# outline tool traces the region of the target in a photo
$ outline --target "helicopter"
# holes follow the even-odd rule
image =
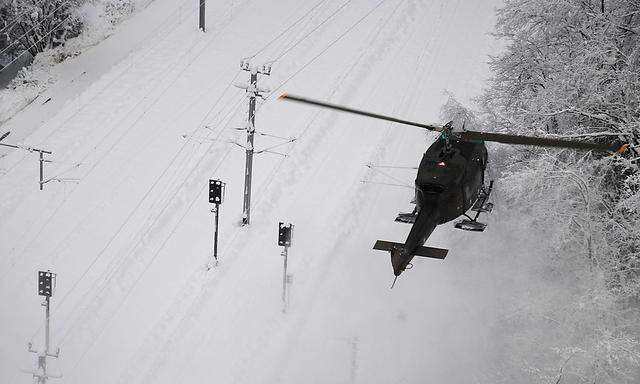
[[[425,152],[419,165],[415,182],[415,209],[410,213],[400,213],[395,221],[413,224],[404,243],[377,240],[372,249],[389,252],[394,275],[394,284],[400,274],[405,270],[411,268],[411,262],[415,256],[439,259],[444,259],[448,253],[447,249],[423,246],[437,226],[454,220],[462,216],[464,219],[454,222],[455,228],[463,230],[481,232],[485,230],[487,224],[477,221],[481,213],[490,213],[494,205],[488,201],[493,187],[493,181],[485,184],[485,173],[488,161],[488,153],[485,145],[486,141],[508,144],[566,148],[622,153],[629,148],[629,143],[592,143],[573,140],[537,137],[465,130],[463,126],[457,129],[451,121],[441,126],[420,123],[307,98],[286,94],[282,94],[279,99],[302,103],[417,127],[441,133],[439,137]],[[471,215],[467,214],[468,210],[476,213]]]

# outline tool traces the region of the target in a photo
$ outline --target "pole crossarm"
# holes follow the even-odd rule
[[[26,150],[30,152],[37,152],[45,154],[52,154],[52,152],[45,150],[37,148],[21,145],[8,144],[4,143],[0,143],[0,146],[10,147],[13,148]]]
[[[9,144],[0,142],[0,146],[2,146],[19,149],[26,150],[30,152],[39,152],[39,169],[40,173],[39,182],[39,186],[40,190],[43,190],[43,185],[47,182],[44,179],[44,168],[43,170],[44,163],[50,163],[50,160],[44,160],[44,154],[51,155],[53,152],[42,149],[16,144]],[[7,132],[0,137],[0,141],[7,137],[11,132]]]

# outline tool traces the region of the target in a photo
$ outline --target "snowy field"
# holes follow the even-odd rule
[[[496,285],[465,284],[465,275],[480,283],[471,261],[478,252],[503,249],[491,230],[483,235],[455,232],[451,223],[437,228],[428,245],[451,249],[446,261],[417,260],[390,291],[393,276],[388,255],[371,249],[376,239],[403,241],[410,226],[392,222],[397,212],[408,209],[415,170],[396,169],[372,170],[366,164],[414,167],[434,137],[417,129],[276,101],[277,94],[289,92],[427,122],[440,122],[439,110],[448,90],[465,102],[479,93],[488,72],[486,56],[497,48],[490,36],[497,0],[477,2],[435,0],[271,1],[231,0],[207,3],[207,33],[198,32],[195,1],[157,0],[120,26],[110,38],[57,68],[59,80],[46,91],[51,103],[33,103],[1,128],[15,140],[54,152],[45,168],[45,179],[54,178],[39,192],[37,154],[14,150],[0,160],[0,383],[29,383],[32,379],[19,369],[30,369],[36,357],[26,351],[26,342],[43,343],[43,313],[35,286],[37,270],[50,269],[58,274],[57,292],[52,300],[52,345],[61,347],[60,359],[50,359],[50,370],[64,374],[61,383],[471,383],[493,374],[500,351],[492,341]],[[283,142],[269,135],[297,139],[276,149],[288,157],[268,153],[255,155],[251,226],[236,226],[242,207],[244,151],[232,142],[243,143],[248,101],[243,91],[232,85],[248,81],[249,73],[239,70],[240,59],[250,56],[253,64],[272,62],[272,74],[259,78],[259,84],[275,91],[257,108],[256,129],[256,151]],[[213,217],[206,195],[209,178],[224,180],[228,185],[220,219],[220,264],[210,270]],[[293,244],[289,254],[289,272],[293,274],[287,314],[281,312],[282,257],[276,239],[279,220],[295,224]],[[406,184],[399,187],[375,183]]]

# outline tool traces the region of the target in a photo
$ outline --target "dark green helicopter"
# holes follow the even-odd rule
[[[446,257],[449,250],[423,246],[437,225],[443,224],[462,216],[466,218],[455,223],[455,228],[473,231],[484,231],[486,224],[477,221],[480,213],[492,211],[493,205],[488,201],[493,185],[493,180],[486,186],[484,176],[488,160],[488,155],[484,142],[488,141],[510,144],[581,149],[622,153],[626,151],[630,144],[600,144],[569,140],[472,131],[454,128],[451,121],[443,126],[429,125],[350,108],[315,100],[285,94],[279,97],[283,99],[418,127],[432,131],[440,132],[440,139],[435,141],[424,154],[419,166],[415,183],[415,210],[411,213],[400,213],[395,221],[411,223],[412,227],[404,243],[400,243],[378,240],[372,248],[390,252],[392,266],[396,279],[410,264],[414,256],[442,259]],[[467,214],[468,210],[475,211],[474,218]]]

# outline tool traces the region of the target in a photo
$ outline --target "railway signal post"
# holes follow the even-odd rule
[[[205,32],[205,1],[207,0],[199,0],[199,29]]]
[[[215,265],[217,266],[218,260],[218,238],[219,216],[219,212],[220,204],[224,201],[225,187],[227,185],[219,180],[213,180],[209,179],[209,202],[215,205],[211,212],[215,214],[214,225],[213,248],[213,257],[215,261]]]
[[[32,343],[28,343],[28,351],[37,354],[38,358],[38,366],[34,371],[30,372],[38,384],[45,384],[49,378],[60,378],[62,375],[55,375],[47,372],[47,357],[51,357],[58,358],[60,351],[58,347],[55,353],[50,353],[50,299],[53,295],[56,283],[56,274],[49,271],[38,271],[38,294],[44,297],[42,304],[45,308],[45,343],[43,347],[39,347],[34,349]]]
[[[243,208],[242,225],[246,225],[250,224],[251,180],[252,182],[252,168],[254,149],[255,115],[256,97],[263,97],[263,93],[270,92],[265,88],[261,88],[257,86],[258,74],[266,75],[270,75],[271,69],[270,65],[266,64],[260,67],[251,65],[248,60],[242,60],[240,65],[241,69],[250,73],[250,80],[249,84],[244,84],[236,85],[238,88],[245,89],[249,99],[249,111],[246,129],[247,133],[247,142],[245,147],[246,153],[245,180],[243,204]]]
[[[291,224],[286,224],[282,222],[279,222],[278,245],[284,247],[281,256],[283,256],[283,270],[282,291],[283,313],[286,312],[287,306],[287,287],[292,281],[292,276],[287,273],[288,254],[288,250],[291,245],[292,235],[294,226]]]

